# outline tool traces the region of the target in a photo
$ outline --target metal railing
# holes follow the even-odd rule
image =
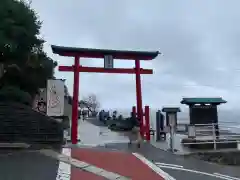
[[[190,138],[189,142],[187,142],[181,143],[184,145],[204,144],[213,144],[213,148],[217,150],[217,144],[223,144],[236,143],[237,149],[240,142],[240,124],[229,122],[226,123],[220,123],[204,124],[200,124],[188,125],[187,128],[187,133],[189,140]]]

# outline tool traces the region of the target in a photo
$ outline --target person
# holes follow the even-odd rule
[[[117,110],[113,111],[112,119],[114,119],[114,121],[117,117],[117,111],[115,111]]]
[[[104,122],[105,111],[103,110],[101,110],[99,114],[99,120],[102,122]]]
[[[142,139],[140,131],[140,123],[138,119],[135,117],[133,116],[129,118],[130,124],[131,122],[131,127],[132,127],[129,132],[127,132],[129,140],[128,146],[129,144],[129,146],[133,144],[131,143],[136,143],[138,148],[140,148]]]
[[[83,110],[82,112],[83,122],[86,118],[87,114],[86,110]]]

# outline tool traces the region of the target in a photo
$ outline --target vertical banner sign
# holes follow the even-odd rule
[[[64,94],[65,96],[64,89],[64,81],[58,79],[56,80],[48,80],[47,85],[47,115],[50,116],[63,116],[64,114]]]
[[[38,94],[35,99],[35,104],[34,109],[38,111],[39,112],[46,114],[46,112],[47,106],[46,108],[47,100],[47,93],[46,88],[40,88]]]
[[[114,65],[113,64],[113,56],[111,55],[105,55],[104,58],[104,68],[111,69],[112,69]]]

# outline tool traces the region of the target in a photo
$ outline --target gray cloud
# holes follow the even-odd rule
[[[65,1],[53,0],[49,1],[45,0],[33,0],[32,6],[36,9],[43,22],[42,35],[47,40],[46,49],[50,56],[59,61],[59,64],[71,64],[74,62],[69,58],[62,58],[51,53],[50,44],[70,46],[137,50],[159,50],[164,53],[152,62],[143,62],[142,67],[154,68],[154,75],[147,75],[142,78],[143,94],[144,104],[148,104],[153,107],[160,107],[164,105],[178,105],[183,96],[223,96],[228,102],[223,108],[233,108],[239,102],[238,92],[240,88],[239,70],[240,62],[239,63],[240,27],[238,24],[240,17],[239,8],[240,2],[236,0],[227,2],[222,0],[209,1],[205,0],[201,1],[172,1],[154,0],[150,1],[140,0],[124,0],[118,1],[104,0],[100,1],[90,0],[85,0],[77,1],[71,0]],[[81,74],[80,85],[80,95],[85,95],[89,93],[96,93],[101,101],[103,106],[108,107],[120,107],[127,108],[135,103],[135,81],[134,76],[128,75]],[[66,78],[70,93],[72,91],[73,77],[72,73],[66,73],[56,72],[56,76]],[[99,60],[90,61],[85,59],[81,61],[83,65],[94,66],[102,66],[103,62]],[[122,62],[120,61],[116,63],[116,67],[131,67],[135,64],[126,61]]]

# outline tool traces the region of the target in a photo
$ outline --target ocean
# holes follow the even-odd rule
[[[232,132],[235,133],[240,133],[240,113],[237,111],[233,111],[229,110],[219,109],[218,112],[219,128],[223,130],[227,130]],[[189,114],[188,109],[184,109],[184,111],[178,113],[178,121],[176,121],[180,124],[182,123],[184,124],[188,124],[189,122]],[[151,109],[150,112],[150,124],[151,128],[156,129],[156,115],[157,109]],[[118,115],[122,115],[125,117],[129,117],[131,112],[131,109],[117,109]],[[115,110],[110,110],[110,115],[113,111]]]

